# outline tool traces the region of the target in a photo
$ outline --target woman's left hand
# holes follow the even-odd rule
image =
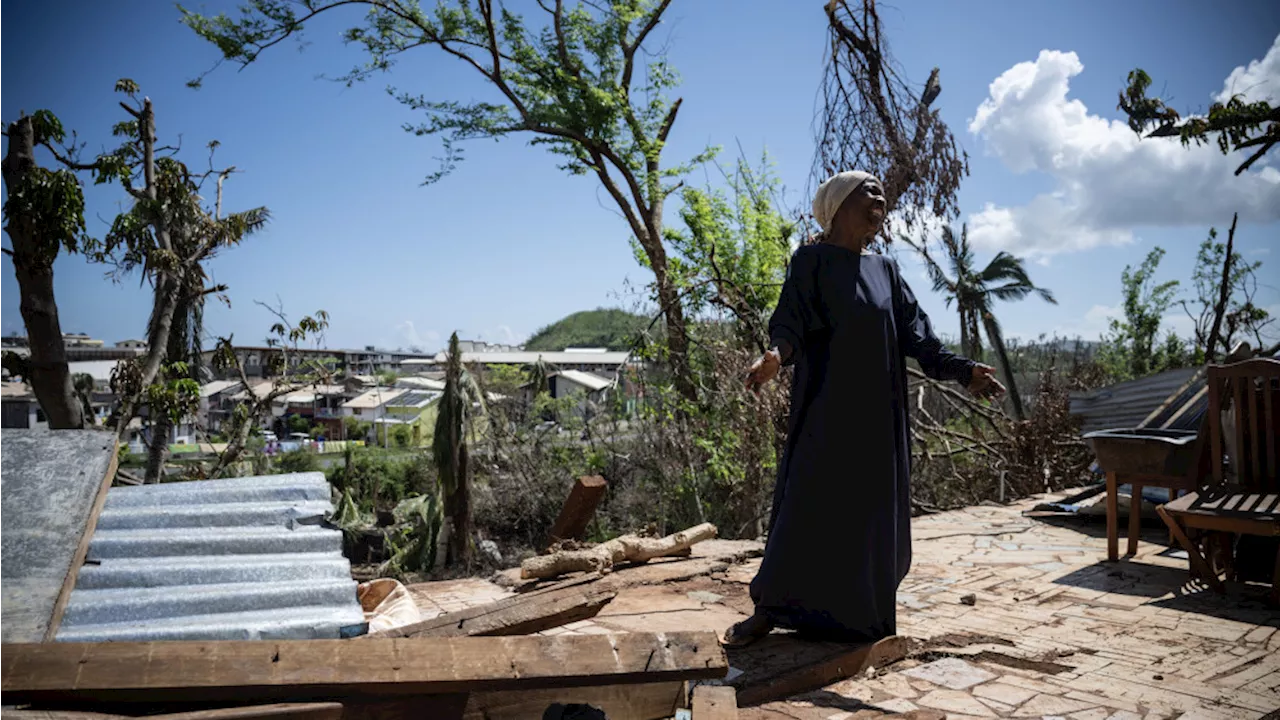
[[[978,363],[973,366],[971,380],[968,386],[969,392],[977,397],[1001,396],[1005,392],[1005,388],[995,376],[995,368],[984,364]]]

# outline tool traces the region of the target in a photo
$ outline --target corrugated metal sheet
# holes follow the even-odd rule
[[[1070,414],[1082,418],[1082,432],[1088,432],[1105,429],[1125,429],[1139,427],[1152,413],[1189,382],[1199,371],[1195,368],[1183,368],[1113,385],[1092,391],[1072,394],[1070,400]]]
[[[325,525],[324,520],[333,510],[329,486],[321,472],[111,488],[56,638],[60,642],[335,638],[364,633],[365,626],[348,560],[343,557],[341,531]]]
[[[3,468],[0,478],[4,526],[0,544],[0,558],[3,564],[3,583],[0,589],[0,634],[4,642],[43,642],[67,575],[71,571],[91,511],[107,479],[116,450],[115,433],[92,430],[5,429],[0,440]]]

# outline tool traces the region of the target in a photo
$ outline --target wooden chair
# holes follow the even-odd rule
[[[1225,589],[1219,573],[1201,551],[1201,543],[1192,540],[1193,533],[1199,538],[1211,533],[1246,534],[1280,538],[1280,463],[1276,447],[1280,444],[1280,426],[1276,412],[1280,403],[1280,360],[1260,358],[1227,365],[1211,365],[1208,370],[1209,403],[1205,423],[1208,429],[1209,484],[1198,491],[1189,493],[1156,509],[1180,545],[1187,551],[1192,571],[1218,591]],[[1222,414],[1229,409],[1234,419],[1228,466]],[[1280,553],[1277,554],[1271,599],[1280,603]],[[1225,567],[1229,580],[1232,574],[1229,548]]]

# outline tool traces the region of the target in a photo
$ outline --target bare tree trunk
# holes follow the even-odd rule
[[[152,434],[148,450],[148,460],[144,482],[148,484],[161,482],[164,465],[169,455],[169,437],[172,426],[172,422],[166,413],[159,413],[151,419]]]
[[[20,310],[27,331],[30,354],[28,358],[28,380],[51,429],[73,429],[86,427],[83,407],[75,392],[67,361],[53,286],[53,264],[59,249],[59,239],[42,237],[32,218],[9,215],[5,229],[13,243],[12,257],[20,290]],[[9,196],[22,188],[37,165],[34,157],[35,137],[30,116],[21,118],[9,126],[9,146],[3,165],[7,209]]]
[[[1021,398],[1016,383],[1013,371],[998,324],[990,312],[983,312],[982,315],[988,337],[995,352],[1004,375],[1011,403],[1013,407],[1015,418],[1019,421],[1026,419]]]
[[[667,255],[661,241],[661,230],[660,209],[655,209],[646,223],[647,232],[638,236],[649,260],[654,274],[658,300],[666,323],[669,354],[673,383],[680,396],[692,402],[699,399],[689,358],[690,344],[682,305],[679,295],[672,283],[668,271]]]
[[[457,485],[452,497],[453,542],[451,544],[454,549],[455,558],[465,566],[470,564],[472,557],[471,512],[469,485],[469,454],[467,446],[463,443],[458,454]]]
[[[1233,221],[1229,231],[1223,267],[1219,301],[1215,308],[1213,324],[1206,344],[1205,359],[1206,363],[1212,363],[1214,359],[1214,354],[1223,319],[1225,315],[1230,295],[1230,279],[1234,242],[1234,235],[1237,225],[1238,213],[1234,213]]]

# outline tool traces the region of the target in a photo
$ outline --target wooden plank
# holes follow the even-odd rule
[[[343,713],[343,704],[329,702],[325,703],[288,703],[212,709],[147,716],[147,720],[339,720]],[[129,720],[133,716],[65,710],[18,710],[5,708],[2,714],[2,720]]]
[[[553,587],[534,592],[510,597],[485,605],[442,615],[414,624],[384,631],[367,637],[439,637],[523,635],[535,633],[593,617],[616,596],[616,590],[603,586],[591,586],[589,577],[571,580],[565,587]]]
[[[541,717],[548,706],[554,703],[569,704],[587,704],[599,709],[611,720],[657,720],[672,717],[682,697],[684,682],[673,682],[595,687],[563,688],[528,691],[510,691],[472,694],[463,717],[467,720],[522,720]]]
[[[730,665],[743,673],[727,683],[737,691],[737,701],[740,707],[753,706],[812,691],[862,672],[869,666],[880,667],[905,658],[908,648],[907,638],[893,636],[872,644],[853,644],[799,640],[792,634],[776,633],[743,648],[731,648],[727,650]]]
[[[0,647],[0,690],[8,704],[48,701],[109,701],[194,702],[378,698],[390,695],[420,695],[640,683],[724,677],[729,666],[713,632],[611,635],[372,639],[361,642],[338,640],[201,642],[8,644]]]
[[[736,720],[738,713],[736,690],[729,686],[721,686],[699,685],[694,689],[692,704],[692,720]]]
[[[4,581],[0,593],[0,639],[4,642],[40,642],[52,637],[79,568],[83,563],[88,522],[95,515],[116,457],[116,434],[95,430],[45,430],[5,429],[2,438],[3,470],[0,475],[5,523],[0,559],[4,568]]]
[[[63,617],[72,592],[78,580],[78,574],[85,562],[99,517],[102,511],[118,465],[118,452],[113,452],[110,457],[106,471],[100,482],[95,499],[88,515],[68,572],[65,578],[54,606],[49,625],[45,633],[44,642],[53,642]]]
[[[607,483],[602,476],[585,476],[577,479],[561,511],[550,532],[550,539],[552,543],[560,540],[577,539],[582,537],[607,489]]]
[[[1106,509],[1107,556],[1109,561],[1116,561],[1118,557],[1118,482],[1115,472],[1110,471],[1106,472]]]

